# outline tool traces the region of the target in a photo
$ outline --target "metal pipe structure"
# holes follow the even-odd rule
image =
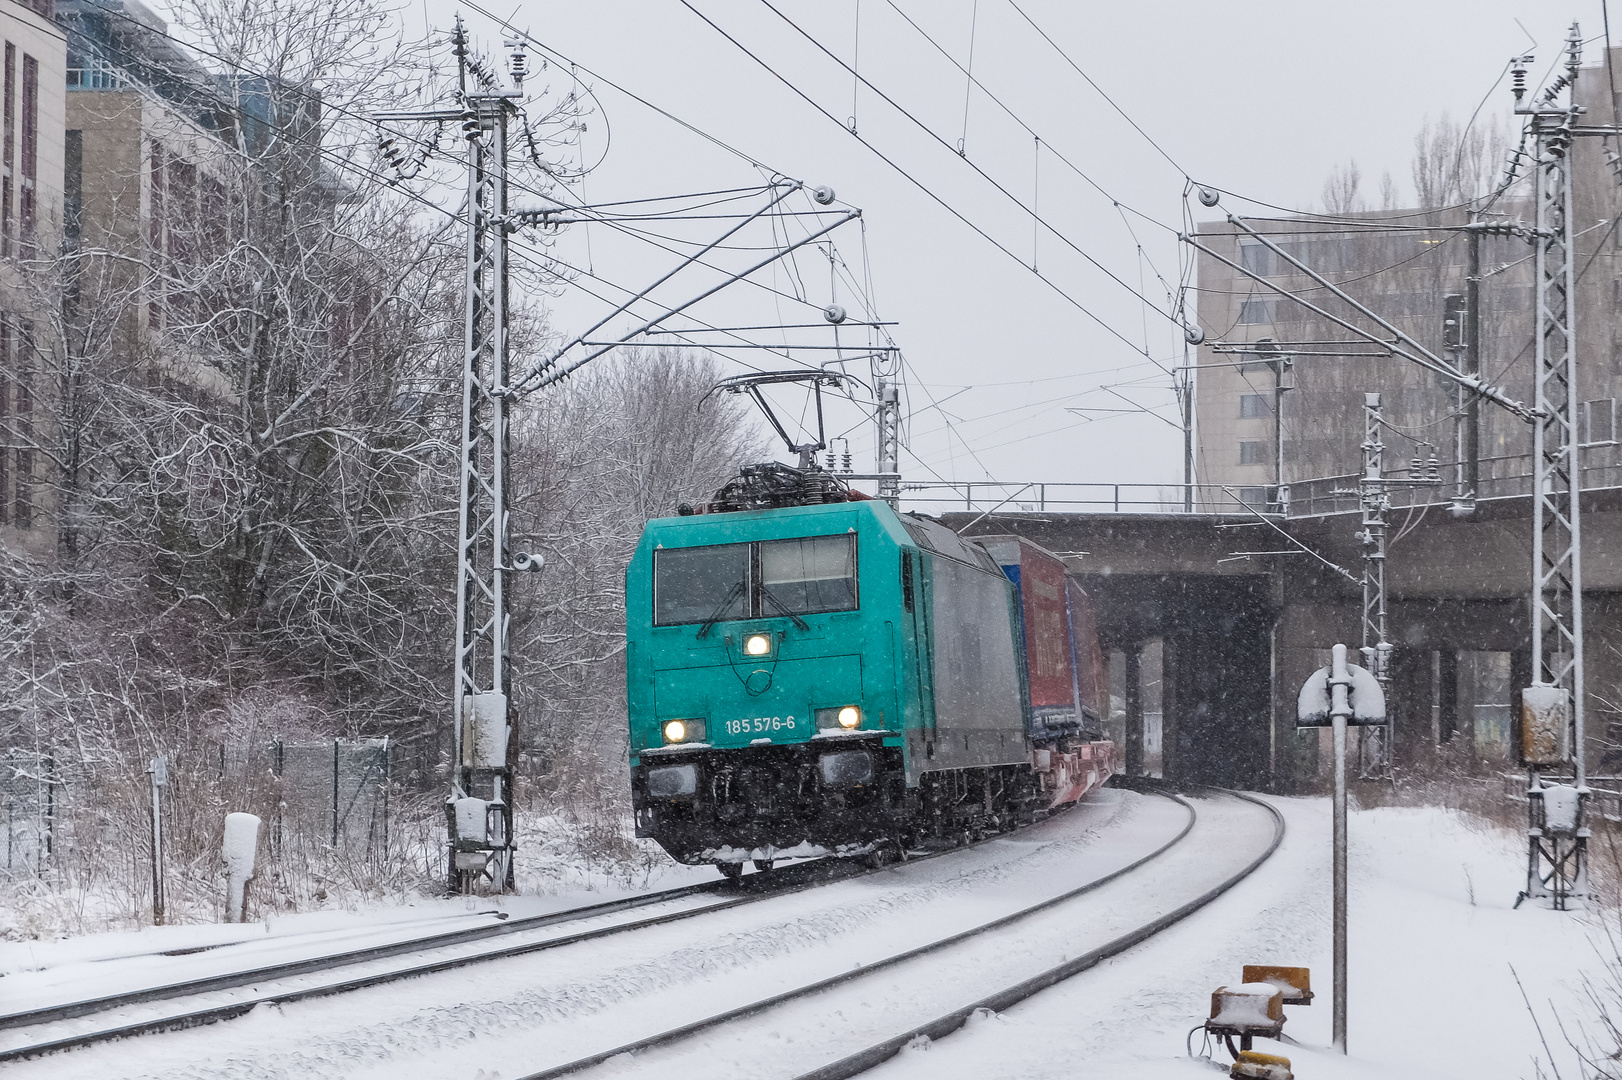
[[[1345,644],[1333,645],[1330,684],[1334,763],[1334,781],[1332,837],[1333,951],[1332,1045],[1342,1055],[1347,1054],[1347,955],[1348,951],[1347,888],[1347,807],[1346,762],[1348,719],[1352,712],[1350,701],[1351,678],[1347,668]]]
[[[153,913],[154,925],[161,926],[165,921],[165,886],[163,868],[163,856],[161,806],[161,790],[167,783],[167,757],[159,756],[151,759],[148,770],[151,790],[151,869],[153,896]]]

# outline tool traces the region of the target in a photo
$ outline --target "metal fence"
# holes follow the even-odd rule
[[[41,875],[49,861],[54,841],[57,791],[61,779],[53,758],[31,750],[12,748],[0,751],[0,812],[3,816],[4,837],[0,847],[0,876],[12,880]]]
[[[1591,820],[1603,820],[1610,823],[1622,823],[1622,776],[1612,775],[1590,775],[1585,778],[1590,793],[1588,811]],[[1528,801],[1528,775],[1524,772],[1503,772],[1500,777],[1504,796],[1507,800],[1524,803]],[[1570,779],[1550,778],[1547,783],[1567,783]]]
[[[231,742],[218,746],[217,777],[227,810],[247,810],[265,821],[265,840],[274,854],[322,856],[331,851],[353,861],[382,861],[389,856],[392,742],[388,738],[309,741]],[[114,786],[139,801],[123,809],[146,814],[146,784],[129,785],[122,765],[73,765],[29,748],[0,748],[0,881],[42,877],[75,847],[76,830],[88,828],[87,841],[107,817],[106,799]],[[214,780],[206,766],[201,776],[194,770],[172,771],[164,802],[188,797],[172,785],[189,782],[213,787]],[[148,857],[144,850],[126,853],[138,861]]]
[[[279,847],[294,844],[326,845],[337,851],[386,857],[389,843],[390,742],[388,738],[293,743],[277,740],[264,749],[278,795],[275,811],[268,824],[271,842]]]

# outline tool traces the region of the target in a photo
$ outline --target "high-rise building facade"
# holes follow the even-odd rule
[[[1198,226],[1200,241],[1234,265],[1202,253],[1198,259],[1199,322],[1206,334],[1195,368],[1196,481],[1229,488],[1233,497],[1207,487],[1203,501],[1232,503],[1231,499],[1297,515],[1351,507],[1344,495],[1361,469],[1365,394],[1380,393],[1387,473],[1430,472],[1433,458],[1441,483],[1392,493],[1398,506],[1528,495],[1531,487],[1532,427],[1496,403],[1461,398],[1456,384],[1337,325],[1328,315],[1344,317],[1388,340],[1393,337],[1279,254],[1225,220]],[[1526,231],[1534,217],[1527,162],[1521,163],[1521,180],[1485,207],[1464,205],[1246,219],[1245,224],[1431,351],[1462,368],[1470,362],[1463,337],[1444,328],[1452,312],[1467,321],[1470,267],[1477,266],[1480,375],[1514,399],[1530,403],[1534,394],[1534,265]],[[1617,399],[1622,396],[1622,320],[1617,315],[1622,283],[1616,223],[1622,211],[1622,176],[1608,163],[1607,152],[1622,150],[1622,140],[1579,137],[1572,148],[1577,292],[1577,409],[1586,489],[1622,485]],[[1592,125],[1617,124],[1604,67],[1585,68],[1575,87]],[[1478,221],[1505,227],[1505,234],[1472,236],[1462,229],[1474,210]]]
[[[48,480],[50,423],[42,402],[50,395],[48,358],[55,348],[57,290],[53,288],[55,260],[61,241],[64,210],[65,94],[66,41],[63,31],[53,22],[50,0],[0,0],[0,195],[0,545],[38,556],[48,555],[54,545]]]

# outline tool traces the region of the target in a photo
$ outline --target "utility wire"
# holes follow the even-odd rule
[[[1122,288],[1168,320],[1180,326],[1174,316],[1160,309],[1144,295],[1104,265],[1038,214],[1035,207],[1026,205],[1025,201],[988,173],[959,149],[954,153],[982,178],[1022,211],[1038,222],[1055,237]],[[923,132],[948,151],[953,151],[950,143],[903,106],[863,77],[857,75],[868,88]],[[855,75],[850,66],[768,0],[759,0],[762,4],[830,59]],[[1004,110],[1031,135],[1037,135],[1004,105]],[[981,86],[968,70],[961,68],[973,86]],[[1117,202],[1097,185],[1092,185],[1107,197]],[[692,5],[683,0],[684,5],[692,9]],[[1171,231],[1172,227],[1161,225]]]
[[[466,226],[468,218],[460,211],[451,211],[415,192],[394,185],[385,173],[338,154],[318,141],[293,132],[283,132],[280,137],[301,145],[329,164],[384,186],[395,188],[408,200]],[[636,291],[570,263],[543,249],[532,249],[522,241],[511,241],[521,260],[538,272],[562,280],[568,280],[588,295],[605,303],[613,304],[606,296],[580,285],[578,279],[583,276],[631,296]],[[211,87],[186,79],[171,70],[170,74],[201,94],[212,106],[237,115],[240,119],[257,119],[238,105],[219,96]],[[268,80],[269,76],[175,37],[142,25],[143,29],[225,64],[234,70]],[[625,201],[615,205],[664,201],[762,189],[735,189]],[[375,126],[371,118],[327,101],[328,109]],[[454,164],[463,163],[431,144],[428,148],[432,154]],[[509,182],[509,186],[558,202],[550,196],[527,188],[520,183]],[[736,357],[720,354],[723,358],[755,370],[760,369]],[[773,353],[794,364],[812,367],[786,353]],[[683,317],[708,329],[708,323],[684,313]],[[154,92],[141,81],[131,78],[144,92]],[[683,338],[691,347],[704,348],[703,344]],[[124,13],[102,8],[110,14],[129,19]],[[732,333],[740,342],[749,340]],[[294,93],[303,92],[296,88],[289,88]]]
[[[1009,0],[1009,4],[1055,51],[1079,75],[1135,130],[1175,169],[1188,180],[1189,173],[1180,165],[1078,65],[1052,37],[1044,30],[1013,0]]]
[[[857,132],[850,132],[851,136],[969,229],[1023,267],[1029,268],[1023,259],[973,222],[898,163]],[[679,0],[685,7],[828,120],[838,124],[837,118],[774,68],[711,20],[686,0]],[[1140,355],[1148,356],[1137,344],[1115,329],[1051,279],[1037,271],[1031,271],[1045,284],[1063,299],[1106,331]]]

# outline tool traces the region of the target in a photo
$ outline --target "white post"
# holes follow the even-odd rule
[[[1334,755],[1333,840],[1333,1012],[1332,1039],[1335,1050],[1344,1055],[1347,1051],[1347,808],[1346,765],[1347,721],[1351,714],[1350,691],[1352,680],[1347,669],[1345,644],[1335,644],[1333,648],[1330,684]]]
[[[256,815],[236,812],[227,815],[224,829],[223,852],[227,876],[227,897],[225,922],[238,923],[245,921],[248,882],[254,877],[258,835],[261,821]]]

